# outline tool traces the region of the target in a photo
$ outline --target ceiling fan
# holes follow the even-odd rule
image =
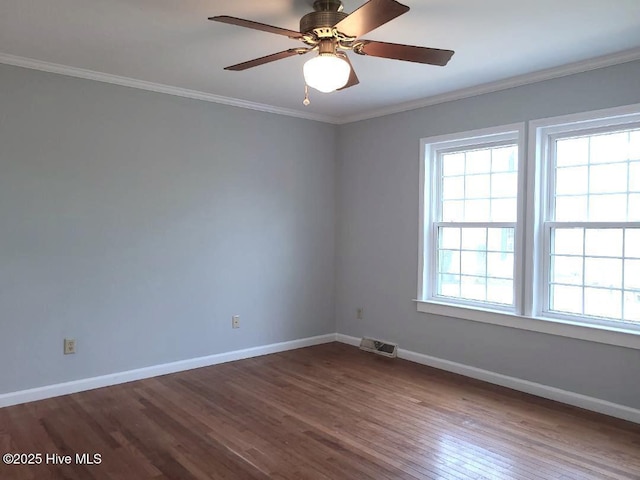
[[[224,70],[240,71],[289,57],[317,51],[318,55],[306,62],[303,71],[306,85],[326,93],[347,88],[358,84],[359,80],[346,54],[348,50],[360,55],[379,57],[442,66],[446,65],[455,51],[360,39],[359,37],[409,11],[409,7],[394,0],[370,0],[350,14],[344,12],[341,0],[316,0],[313,5],[314,11],[302,17],[300,21],[300,32],[229,16],[211,16],[209,20],[245,27],[285,36],[302,42],[307,46],[290,49],[227,67]],[[308,104],[307,97],[304,104]]]

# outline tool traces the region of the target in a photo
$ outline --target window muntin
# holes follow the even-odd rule
[[[548,250],[544,313],[550,315],[577,316],[586,321],[599,320],[640,324],[640,222],[640,128],[626,129],[618,127],[604,132],[589,132],[577,135],[553,137],[550,159],[549,206],[545,227]]]

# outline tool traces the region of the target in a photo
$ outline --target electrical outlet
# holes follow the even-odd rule
[[[239,315],[236,315],[232,316],[232,328],[236,329],[239,328],[240,328],[240,317]]]
[[[357,308],[356,315],[357,319],[363,319],[363,308],[361,307],[359,308]]]
[[[71,354],[75,354],[76,352],[76,343],[75,339],[66,339],[65,337],[64,342],[64,354],[66,355]]]

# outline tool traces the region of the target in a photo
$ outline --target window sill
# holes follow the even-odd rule
[[[640,349],[640,331],[628,330],[618,328],[595,325],[587,325],[565,320],[536,317],[529,317],[498,311],[446,304],[435,301],[414,300],[417,304],[417,310],[421,312],[502,326],[583,340],[612,345],[635,349]]]

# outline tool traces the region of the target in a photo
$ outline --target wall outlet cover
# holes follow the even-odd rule
[[[66,339],[65,337],[64,342],[64,354],[66,355],[71,354],[75,354],[76,352],[76,343],[75,339]]]

